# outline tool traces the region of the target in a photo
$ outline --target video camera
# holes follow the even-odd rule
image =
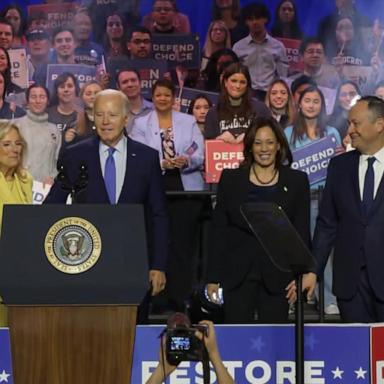
[[[166,329],[164,332],[166,336],[166,357],[169,364],[173,365],[177,365],[182,361],[203,361],[207,353],[205,347],[204,342],[196,337],[195,332],[199,331],[203,333],[203,335],[207,336],[208,328],[203,325],[192,325],[188,317],[182,313],[174,313],[168,320]]]

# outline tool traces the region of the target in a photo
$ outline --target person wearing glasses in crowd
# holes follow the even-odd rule
[[[188,34],[191,32],[189,19],[187,15],[178,12],[176,4],[176,0],[154,0],[153,2],[152,13],[143,17],[143,25],[153,33],[162,34]]]
[[[210,23],[207,33],[206,38],[203,49],[202,56],[202,60],[200,68],[201,71],[204,71],[207,65],[209,59],[212,55],[214,53],[221,49],[230,49],[231,45],[230,34],[228,29],[223,20],[217,20]]]
[[[293,81],[303,74],[312,78],[316,83],[319,86],[330,88],[337,88],[340,83],[340,78],[334,66],[326,63],[324,48],[322,42],[316,37],[309,37],[302,42],[300,46],[299,51],[304,67],[303,71],[290,77]]]
[[[134,26],[129,31],[126,45],[131,59],[147,59],[151,58],[152,52],[152,34],[150,30],[144,27],[140,26]]]

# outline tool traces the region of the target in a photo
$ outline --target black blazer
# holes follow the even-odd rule
[[[262,278],[268,289],[274,292],[281,291],[293,277],[291,274],[281,272],[271,262],[260,244],[251,232],[240,211],[240,206],[247,201],[250,188],[249,175],[249,167],[243,167],[238,169],[224,170],[218,187],[217,202],[213,217],[213,226],[212,247],[207,269],[208,281],[221,283],[225,289],[230,289],[235,287],[243,281],[255,262]],[[309,182],[306,174],[282,165],[279,170],[279,179],[270,200],[281,206],[305,242],[309,247],[310,241],[310,203]]]
[[[366,265],[370,283],[374,292],[380,300],[384,300],[384,182],[382,178],[370,213],[366,216],[362,210],[358,175],[360,152],[352,151],[332,159],[327,170],[327,178],[314,236],[313,252],[318,262],[318,272],[323,273],[330,250],[334,246],[333,292],[339,298],[349,300],[356,292],[363,260]]]
[[[118,200],[118,204],[143,204],[146,211],[147,225],[150,230],[149,239],[149,256],[151,269],[165,270],[168,250],[168,221],[165,194],[157,151],[127,137],[127,155],[126,172],[121,192]],[[81,164],[87,165],[88,183],[85,191],[79,194],[79,203],[94,204],[109,204],[109,199],[102,174],[99,152],[99,137],[95,135],[68,147],[62,154],[59,163],[63,165],[69,181],[73,184],[78,177]],[[60,180],[56,179],[44,203],[65,203],[70,192],[62,189]]]

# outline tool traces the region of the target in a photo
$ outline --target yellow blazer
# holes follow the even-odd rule
[[[3,206],[6,204],[32,204],[32,188],[33,180],[31,175],[26,172],[26,178],[21,178],[15,173],[14,186],[13,192],[11,191],[7,182],[4,176],[0,171],[0,234],[1,232],[2,219],[3,211]]]

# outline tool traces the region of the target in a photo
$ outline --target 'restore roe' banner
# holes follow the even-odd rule
[[[290,325],[280,326],[272,326],[255,325],[251,326],[215,326],[220,351],[223,361],[229,372],[237,384],[295,384],[295,370],[294,327]],[[370,384],[369,365],[369,326],[349,326],[307,325],[305,329],[305,383],[314,384]],[[145,383],[154,369],[157,365],[159,353],[159,335],[164,327],[158,326],[137,326],[133,366],[132,383],[136,384]],[[168,382],[172,384],[194,384],[203,383],[202,368],[200,363],[183,362],[171,376]],[[212,370],[211,371],[211,384],[218,382]]]
[[[309,183],[312,185],[325,180],[326,179],[327,169],[330,159],[335,156],[336,152],[337,142],[336,138],[332,134],[296,150],[292,151],[293,158],[293,162],[291,166],[293,169],[297,169],[307,173],[309,179]]]

